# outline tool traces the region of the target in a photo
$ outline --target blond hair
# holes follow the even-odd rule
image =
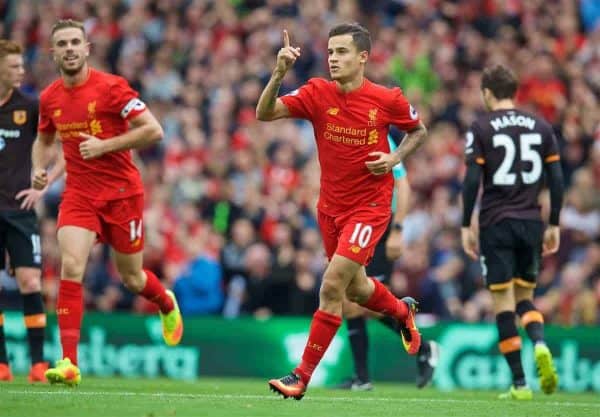
[[[2,59],[8,55],[13,54],[22,54],[23,50],[20,44],[17,43],[13,41],[4,39],[0,39],[0,59]]]

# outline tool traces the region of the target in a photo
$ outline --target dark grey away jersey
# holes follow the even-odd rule
[[[0,210],[19,210],[20,201],[15,200],[15,195],[20,191],[30,187],[31,167],[31,151],[33,142],[37,134],[38,116],[38,101],[14,89],[10,100],[0,107]]]
[[[483,227],[496,223],[505,218],[530,219],[540,219],[540,208],[538,202],[538,196],[544,181],[544,164],[559,160],[559,152],[556,138],[550,125],[543,119],[530,113],[515,109],[490,112],[478,118],[467,133],[465,151],[467,163],[476,163],[482,166],[484,190],[480,208],[479,224]]]

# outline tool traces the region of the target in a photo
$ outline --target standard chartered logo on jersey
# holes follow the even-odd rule
[[[497,332],[494,325],[462,325],[458,324],[449,326],[442,334],[439,341],[442,347],[439,365],[435,377],[435,383],[438,388],[448,390],[459,388],[468,389],[503,389],[511,384],[511,374],[503,356],[498,353],[497,346]],[[582,391],[587,390],[600,391],[600,359],[593,360],[579,356],[579,342],[573,339],[565,338],[560,344],[559,349],[553,349],[561,389],[568,391]],[[528,383],[535,389],[539,389],[533,357],[533,345],[527,340],[523,340],[522,359]]]

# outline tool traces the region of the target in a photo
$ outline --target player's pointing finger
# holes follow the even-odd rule
[[[284,48],[286,48],[290,46],[289,34],[288,34],[287,30],[283,30],[283,44]]]

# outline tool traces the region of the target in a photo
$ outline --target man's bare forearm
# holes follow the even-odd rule
[[[401,224],[408,213],[410,205],[410,192],[411,194],[410,185],[406,177],[395,180],[396,192],[396,209],[393,216],[393,222]]]
[[[395,158],[398,163],[404,161],[406,157],[407,157],[417,150],[425,141],[427,136],[427,130],[422,124],[418,128],[408,133],[397,148],[393,153]]]
[[[107,152],[114,152],[132,149],[143,149],[157,142],[162,138],[163,134],[162,128],[158,124],[148,123],[131,129],[124,134],[106,140]]]
[[[279,91],[285,74],[284,74],[279,71],[275,70],[272,75],[269,81],[265,87],[258,101],[256,109],[256,118],[259,120],[269,120],[275,109],[275,106]]]
[[[54,144],[53,142],[45,141],[39,138],[39,135],[34,142],[32,148],[32,171],[43,169],[47,169],[48,165],[52,159],[55,153]]]
[[[57,150],[55,160],[52,167],[48,173],[48,184],[51,184],[63,175],[65,168],[66,163],[64,157],[62,150]]]

